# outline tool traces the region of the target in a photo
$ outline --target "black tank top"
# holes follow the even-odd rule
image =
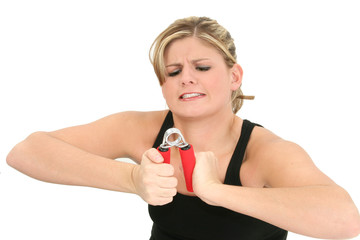
[[[149,205],[149,213],[154,223],[150,240],[285,240],[287,236],[287,231],[255,218],[235,212],[225,208],[208,205],[198,197],[188,196],[177,193],[172,202],[162,206],[155,206]],[[224,184],[241,186],[239,174],[248,141],[255,124],[245,119],[242,126],[241,135],[229,164],[226,174]],[[153,147],[156,148],[161,144],[164,133],[169,128],[173,127],[173,122],[172,113],[169,111],[157,137]]]

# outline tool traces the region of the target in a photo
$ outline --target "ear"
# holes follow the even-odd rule
[[[234,91],[238,89],[241,86],[242,82],[243,71],[240,65],[235,63],[231,69],[231,90]]]

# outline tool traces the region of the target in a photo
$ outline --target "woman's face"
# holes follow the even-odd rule
[[[200,39],[193,37],[187,37],[187,38],[176,40],[167,47],[164,57],[166,72],[165,80],[162,86],[163,95],[171,111],[184,117],[195,117],[206,114],[213,114],[222,111],[231,111],[231,92],[240,87],[242,74],[240,66],[236,64],[231,69],[226,65],[223,56],[212,46]]]

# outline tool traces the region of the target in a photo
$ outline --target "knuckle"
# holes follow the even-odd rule
[[[173,177],[169,179],[169,183],[170,187],[176,188],[175,187],[177,186],[178,182],[177,178]]]
[[[177,188],[176,190],[175,188],[171,190],[171,195],[172,197],[176,195],[177,193]]]
[[[173,175],[175,171],[174,167],[172,166],[174,165],[167,164],[165,165],[168,165],[168,170],[170,175]]]
[[[174,177],[174,187],[177,187],[178,183],[178,179]]]
[[[148,150],[144,152],[142,156],[143,159],[148,159],[149,155],[149,150]]]
[[[175,171],[173,166],[169,164],[163,164],[163,174],[168,175],[166,176],[170,176],[174,175],[174,173]]]
[[[163,204],[165,204],[169,203],[173,201],[173,197],[169,197],[165,199],[165,203]]]

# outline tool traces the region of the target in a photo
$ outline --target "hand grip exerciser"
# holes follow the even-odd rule
[[[164,163],[170,164],[170,157],[171,147],[175,146],[179,148],[180,155],[183,168],[186,185],[188,191],[193,193],[192,180],[192,176],[196,161],[194,151],[192,145],[187,143],[181,133],[177,128],[171,128],[166,131],[164,135],[162,144],[156,149],[160,152],[164,159]],[[173,141],[169,141],[169,137],[174,134],[179,136]]]

